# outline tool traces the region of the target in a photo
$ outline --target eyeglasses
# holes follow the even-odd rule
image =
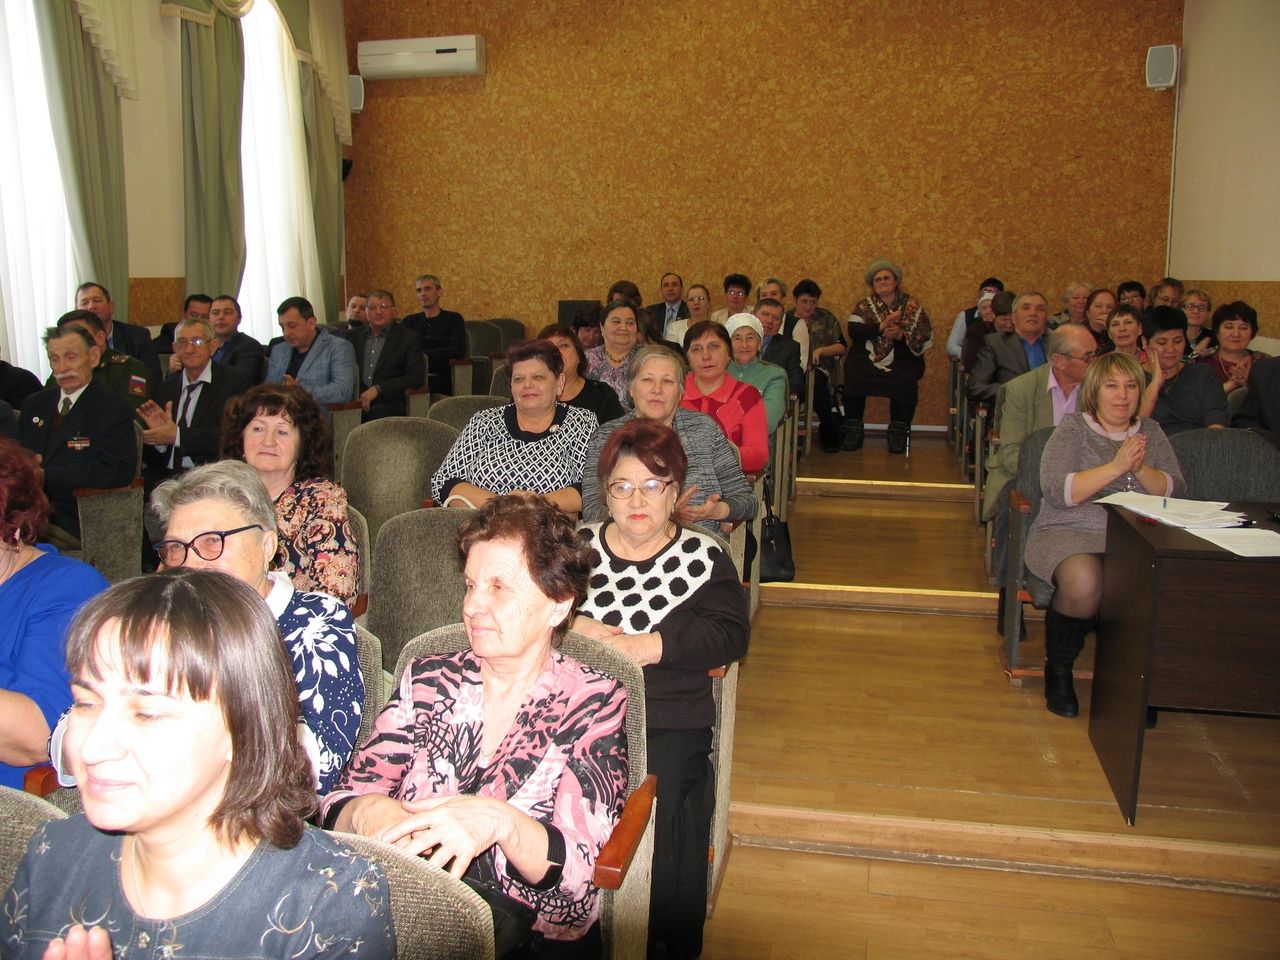
[[[707,298],[703,296],[691,296],[687,298],[689,302],[706,302]]]
[[[173,540],[164,540],[154,543],[154,549],[164,565],[171,568],[182,566],[186,561],[189,550],[194,550],[198,557],[208,562],[219,559],[224,551],[226,538],[251,529],[264,529],[258,524],[250,524],[235,529],[224,531],[208,531],[198,534],[189,541]]]
[[[638,489],[646,499],[654,498],[662,494],[670,484],[674,484],[675,480],[663,480],[655,478],[650,478],[637,484],[624,480],[614,481],[607,485],[608,494],[615,499],[624,500],[630,499]]]
[[[1137,302],[1142,298],[1136,293],[1127,293],[1119,296],[1119,302],[1127,304]]]
[[[1184,312],[1193,313],[1204,313],[1208,311],[1208,306],[1204,304],[1185,304],[1183,307]]]
[[[178,338],[173,341],[174,347],[180,349],[190,347],[198,348],[202,347],[210,342],[209,338],[199,337],[194,338]]]

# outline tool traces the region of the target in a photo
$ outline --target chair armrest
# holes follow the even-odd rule
[[[421,503],[421,508],[428,509],[439,508],[441,505],[431,498],[426,498]]]
[[[364,592],[357,595],[349,606],[349,609],[353,618],[361,617],[367,611],[368,603],[368,593]]]
[[[84,487],[76,487],[73,492],[77,499],[82,498],[108,495],[140,488],[143,486],[143,479],[135,478],[131,483],[118,487],[106,488]]]
[[[728,665],[709,669],[707,672],[708,676],[713,679],[724,678],[727,674]]]
[[[1012,488],[1009,492],[1009,502],[1011,512],[1016,512],[1025,515],[1029,515],[1032,507],[1030,500],[1019,491]]]
[[[338,403],[328,404],[327,408],[330,412],[341,411],[346,411],[363,410],[363,405],[359,400],[346,403]]]
[[[598,888],[616,890],[620,888],[650,819],[656,793],[657,777],[651,773],[627,799],[619,821],[601,851],[595,865],[593,881]]]
[[[52,765],[46,762],[33,766],[25,772],[23,783],[23,791],[43,798],[60,788],[56,771]]]

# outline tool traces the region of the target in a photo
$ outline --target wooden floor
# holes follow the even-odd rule
[[[1280,957],[1280,721],[1166,711],[1147,738],[1137,824],[1125,826],[1087,738],[1088,683],[1079,684],[1084,715],[1073,722],[1046,713],[1039,681],[1012,688],[1000,667],[998,639],[991,616],[938,616],[904,612],[769,606],[757,618],[740,682],[731,817],[734,846],[708,939],[707,957],[908,957],[921,956]],[[798,579],[823,584],[990,592],[971,504],[946,497],[876,499],[864,490],[853,498],[799,496],[790,519]],[[812,456],[802,463],[801,477],[953,484],[960,480],[958,465],[942,441],[916,440],[910,459],[889,457],[880,439],[870,438],[863,452]],[[1027,655],[1035,657],[1040,625],[1032,623]],[[1128,881],[1083,879],[1076,872]]]

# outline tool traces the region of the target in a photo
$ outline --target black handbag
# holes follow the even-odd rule
[[[772,582],[792,582],[796,576],[788,525],[777,517],[771,506],[771,488],[767,481],[764,486],[764,502],[765,516],[762,522],[759,565],[759,579],[761,583]]]

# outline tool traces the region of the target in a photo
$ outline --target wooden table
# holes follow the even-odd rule
[[[1107,547],[1089,723],[1090,739],[1127,823],[1134,824],[1148,706],[1280,716],[1280,558],[1241,558],[1182,529],[1149,522],[1122,508],[1108,505]],[[1268,516],[1268,510],[1280,510],[1280,505],[1232,504],[1232,508],[1248,514],[1261,528],[1280,529]]]

